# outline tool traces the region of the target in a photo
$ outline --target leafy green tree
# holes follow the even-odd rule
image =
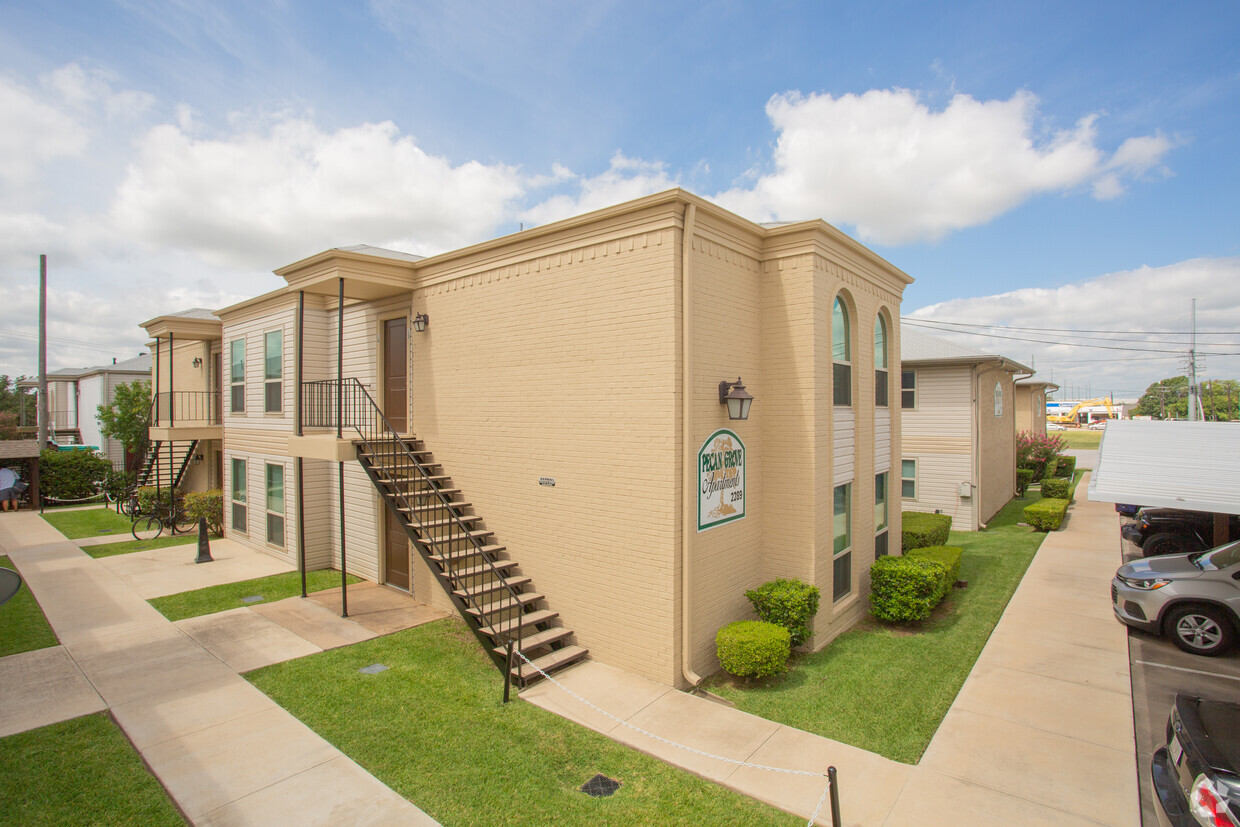
[[[115,388],[113,403],[106,405],[98,405],[97,414],[103,436],[120,441],[135,460],[145,455],[149,435],[151,396],[149,382],[138,381],[119,385]]]
[[[1134,411],[1135,415],[1150,416],[1159,419],[1185,418],[1187,414],[1188,380],[1187,376],[1177,376],[1158,381],[1150,385],[1140,399]]]
[[[0,412],[12,413],[17,416],[21,409],[22,396],[26,397],[27,416],[33,418],[36,405],[36,394],[34,389],[24,390],[18,388],[17,383],[28,378],[20,375],[15,381],[5,374],[0,374]]]

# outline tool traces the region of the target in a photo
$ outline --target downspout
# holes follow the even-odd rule
[[[971,416],[973,421],[971,429],[972,455],[970,509],[974,530],[978,530],[980,526],[980,484],[981,468],[980,445],[980,364],[975,364],[972,369],[972,390],[973,400]]]
[[[305,291],[301,290],[298,295],[296,336],[295,340],[296,356],[294,401],[295,433],[298,438],[304,436],[302,410],[303,354]],[[305,548],[304,489],[304,459],[299,453],[295,462],[297,482],[296,492],[298,519],[298,558],[301,586],[301,598],[307,598],[307,578]]]
[[[692,450],[693,438],[692,415],[693,401],[693,290],[692,243],[696,206],[690,202],[685,209],[682,236],[681,260],[682,264],[682,419],[682,489],[683,503],[681,558],[682,590],[681,601],[682,607],[681,664],[682,676],[695,689],[704,679],[694,672],[691,663],[691,595],[693,542],[697,527],[696,476],[696,460]]]

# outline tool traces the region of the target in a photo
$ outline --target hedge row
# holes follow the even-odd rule
[[[902,551],[906,552],[912,549],[944,545],[947,541],[952,522],[951,515],[909,511],[902,514]]]
[[[1062,456],[1058,458],[1055,477],[1071,479],[1074,473],[1077,460],[1076,456]]]
[[[1051,531],[1059,529],[1065,516],[1069,503],[1068,499],[1052,498],[1045,498],[1024,508],[1023,513],[1026,522],[1035,529],[1039,531]]]
[[[900,623],[922,620],[928,617],[958,579],[961,548],[939,546],[914,550],[903,557],[882,557],[871,566],[871,614],[883,620]]]
[[[943,564],[947,569],[947,574],[940,588],[941,592],[940,598],[946,595],[955,582],[960,579],[960,568],[963,551],[960,547],[942,546],[934,546],[913,550],[907,556],[917,559],[925,559],[934,560]]]

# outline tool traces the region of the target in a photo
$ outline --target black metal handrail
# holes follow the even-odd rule
[[[154,396],[153,405],[154,422],[158,425],[171,426],[222,425],[221,393],[217,391],[176,391],[174,392],[159,392]]]
[[[303,383],[302,415],[304,427],[349,428],[356,431],[367,453],[376,460],[382,457],[390,486],[400,511],[408,515],[409,524],[417,530],[410,537],[425,557],[436,553],[427,543],[434,543],[444,561],[444,570],[454,573],[452,579],[464,595],[449,594],[477,613],[479,628],[494,627],[502,622],[513,621],[514,628],[498,636],[504,644],[510,642],[520,652],[523,634],[519,616],[525,612],[520,594],[485,552],[482,540],[469,526],[475,519],[457,514],[458,503],[452,503],[436,483],[407,441],[394,428],[361,382],[351,376],[343,380],[325,380]],[[480,562],[475,573],[461,577],[453,566],[476,555]],[[430,496],[437,502],[429,506],[418,506],[421,496]],[[497,587],[473,594],[470,589],[491,585]],[[424,486],[418,491],[412,483],[420,482]]]

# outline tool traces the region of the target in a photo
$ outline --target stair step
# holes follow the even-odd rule
[[[423,489],[415,491],[404,491],[405,498],[415,498],[422,499],[437,498],[437,494],[441,494],[446,498],[450,500],[452,496],[461,493],[460,488],[438,488],[434,489]],[[388,489],[396,490],[414,481],[405,480],[403,481],[393,481],[381,480],[380,482]]]
[[[540,648],[562,640],[572,635],[572,630],[562,627],[555,627],[526,636],[523,636],[521,642],[521,650],[527,654]],[[502,645],[493,648],[494,652],[501,655],[506,654],[506,647]]]
[[[463,569],[451,570],[447,573],[454,579],[461,580],[468,578],[498,571],[502,573],[517,566],[517,561],[513,560],[506,560],[502,561],[495,561],[489,565],[485,564],[471,566]]]
[[[548,621],[558,617],[558,612],[544,609],[521,614],[516,618],[509,619],[490,626],[481,626],[480,630],[497,641],[518,628],[529,628]]]
[[[492,556],[506,550],[505,546],[496,544],[483,545],[481,549],[473,548],[448,554],[431,554],[430,558],[434,561],[441,564],[449,564],[484,554]],[[503,561],[509,564],[513,561]],[[497,567],[500,562],[496,562]]]
[[[546,596],[533,592],[517,594],[516,598],[508,597],[488,602],[480,607],[468,607],[467,611],[476,617],[482,617],[496,614],[503,611],[526,607],[542,599]]]
[[[374,450],[367,450],[363,445],[360,451],[360,456],[367,457],[378,457],[407,456],[411,454],[416,457],[428,457],[432,456],[432,452],[428,450],[418,449],[413,449],[407,452],[403,450],[397,450],[381,447]]]
[[[493,536],[494,532],[487,530],[474,530],[467,533],[455,533],[440,537],[423,537],[424,542],[432,544],[439,545],[457,541],[464,541],[471,538],[481,540],[481,539]]]
[[[443,527],[448,526],[455,526],[459,523],[473,523],[482,520],[482,517],[478,515],[459,515],[455,518],[447,517],[441,519],[431,520],[419,520],[416,524],[417,527],[426,529]]]
[[[532,665],[523,661],[513,668],[513,674],[524,681],[540,677],[540,672],[549,673],[579,660],[589,653],[583,646],[571,645],[560,648],[538,658],[532,660]]]
[[[472,507],[472,503],[461,501],[462,502],[449,501],[448,503],[436,502],[429,505],[416,505],[408,507],[400,506],[400,510],[405,511],[410,511],[416,513],[426,513],[441,510],[446,507],[456,509],[460,509]]]
[[[458,597],[472,596],[479,596],[500,591],[508,587],[517,589],[532,582],[532,578],[527,576],[512,578],[506,578],[502,580],[493,580],[483,585],[453,590]],[[465,579],[457,577],[456,579]]]

